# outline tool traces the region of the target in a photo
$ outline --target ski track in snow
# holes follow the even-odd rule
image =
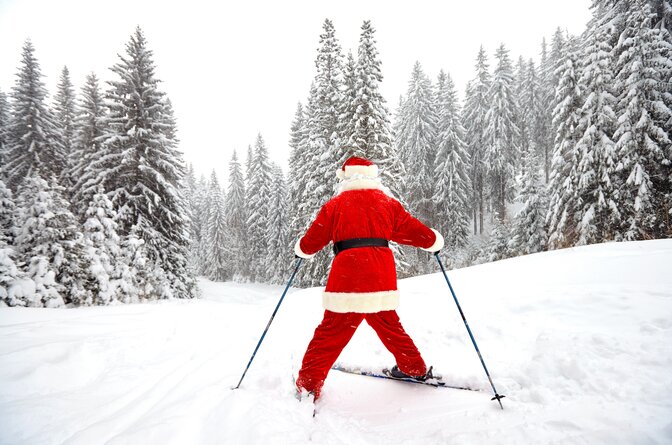
[[[322,316],[320,289],[290,290],[240,389],[233,391],[282,292],[282,287],[201,281],[204,300],[70,309],[0,308],[0,444],[417,444],[672,444],[672,240],[598,245],[539,254],[449,272],[450,279],[499,392],[506,395],[503,412],[491,399],[490,387],[441,273],[399,281],[402,299],[399,315],[428,363],[450,383],[480,388],[482,392],[441,389],[333,372],[328,378],[314,419],[312,403],[293,398],[292,377],[297,371],[306,346]],[[338,361],[372,368],[392,365],[394,360],[364,322]]]

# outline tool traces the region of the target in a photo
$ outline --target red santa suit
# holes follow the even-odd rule
[[[329,370],[363,319],[374,329],[385,346],[394,355],[400,370],[408,375],[417,376],[426,374],[426,365],[413,342],[403,329],[395,310],[399,304],[395,264],[392,251],[387,247],[365,247],[344,249],[334,258],[323,297],[324,317],[308,347],[297,380],[297,388],[313,393],[317,398]],[[324,205],[306,233],[296,244],[295,253],[302,258],[310,258],[329,243],[360,238],[375,238],[418,247],[434,253],[443,247],[443,237],[436,231],[429,228],[408,213],[398,201],[387,194],[377,178],[377,167],[366,159],[351,157],[337,173],[343,180],[338,194]]]

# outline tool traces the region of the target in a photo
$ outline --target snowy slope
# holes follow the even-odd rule
[[[205,300],[67,310],[0,308],[0,444],[298,444],[310,442],[325,444],[528,444],[532,443],[591,444],[670,444],[672,435],[672,240],[598,245],[534,255],[450,272],[451,280],[499,391],[507,395],[502,412],[486,392],[474,393],[412,385],[332,372],[326,383],[318,416],[313,420],[311,405],[294,400],[291,380],[321,314],[319,289],[294,290],[287,296],[241,388],[232,392],[282,291],[281,287],[201,282]],[[451,382],[488,389],[487,381],[441,275],[435,274],[401,281],[402,303],[399,316],[426,359]],[[368,326],[362,325],[340,361],[373,367],[393,364],[391,359]]]

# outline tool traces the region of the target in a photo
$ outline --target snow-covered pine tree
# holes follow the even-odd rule
[[[547,154],[543,148],[545,142],[543,133],[544,117],[546,110],[542,102],[543,98],[542,93],[542,89],[538,72],[533,59],[529,59],[525,67],[525,74],[523,82],[525,92],[522,96],[521,101],[519,105],[522,110],[522,115],[526,125],[529,138],[529,144],[542,160]],[[544,171],[545,169],[545,159],[544,161]]]
[[[13,231],[14,227],[13,220],[15,207],[11,192],[0,178],[0,301],[10,306],[24,305],[26,303],[15,295],[12,288],[21,275],[15,261],[15,251],[10,247],[13,243],[14,234]]]
[[[119,79],[108,82],[111,88],[106,96],[110,112],[100,157],[90,165],[97,172],[98,184],[102,184],[119,213],[119,231],[122,236],[128,235],[132,226],[136,226],[145,243],[147,257],[152,264],[165,272],[169,289],[161,298],[168,297],[169,293],[178,298],[190,298],[196,295],[195,279],[189,273],[187,266],[188,238],[183,199],[181,195],[181,182],[184,176],[184,167],[174,134],[173,117],[164,93],[158,90],[158,81],[155,77],[152,53],[140,28],[137,28],[126,47],[126,56],[120,56],[120,61],[111,68]]]
[[[270,227],[269,203],[267,199],[271,196],[272,179],[271,166],[268,156],[268,150],[260,133],[256,140],[246,188],[247,220],[247,234],[249,242],[246,255],[250,270],[250,281],[255,282],[266,282],[268,275],[267,255],[268,251],[268,239]]]
[[[529,114],[523,105],[529,93],[527,89],[530,86],[527,82],[527,65],[522,56],[519,56],[515,71],[513,78],[513,93],[516,103],[520,106],[516,107],[515,120],[516,124],[519,128],[518,137],[516,144],[519,147],[520,153],[526,153],[531,143],[532,136],[531,135],[532,130],[530,126]]]
[[[442,71],[439,75],[437,92],[438,134],[437,142],[438,148],[435,164],[436,189],[433,196],[433,200],[436,206],[436,227],[443,236],[448,249],[464,247],[467,243],[469,235],[470,186],[468,173],[469,157],[465,140],[465,132],[460,119],[460,111],[455,87],[451,77]]]
[[[538,133],[539,141],[538,152],[543,162],[545,183],[549,182],[554,143],[553,122],[553,111],[555,107],[555,86],[551,83],[554,75],[547,48],[545,37],[542,41],[541,58],[539,68],[539,100]]]
[[[289,207],[288,213],[289,233],[289,240],[297,240],[303,233],[306,224],[306,216],[300,214],[301,201],[305,192],[306,164],[307,151],[305,122],[306,118],[303,106],[299,101],[290,130],[290,134],[289,145],[290,149],[288,183]]]
[[[6,152],[7,146],[7,133],[9,125],[9,120],[10,116],[9,111],[9,104],[7,96],[5,92],[0,89],[0,166],[3,166],[5,163]],[[3,170],[4,169],[0,168],[0,177],[2,174]]]
[[[92,73],[87,76],[79,98],[75,120],[74,141],[68,162],[69,168],[68,174],[69,180],[72,185],[71,191],[73,210],[81,221],[85,221],[85,213],[97,190],[97,170],[90,167],[94,160],[97,160],[101,153],[101,139],[104,135],[106,114],[106,109],[99,86],[98,78]]]
[[[196,227],[195,220],[197,189],[197,180],[193,164],[189,163],[188,162],[186,172],[185,179],[183,183],[183,191],[184,201],[186,205],[186,218],[188,222],[189,237],[188,260],[189,266],[197,275],[199,268],[197,259],[194,254],[195,252],[195,245],[199,242],[200,234]]]
[[[554,145],[549,181],[547,187],[547,194],[549,198],[549,206],[546,221],[549,237],[548,248],[561,248],[575,245],[578,238],[578,207],[580,203],[577,198],[579,153],[576,147],[579,135],[577,132],[583,99],[579,84],[580,72],[578,46],[578,38],[570,37],[567,43],[568,47],[565,52],[561,63],[558,69],[559,82],[553,102],[557,104],[553,111],[553,128],[557,128]]]
[[[209,184],[210,206],[207,210],[207,238],[208,250],[205,265],[205,276],[214,281],[224,281],[229,280],[232,276],[231,263],[231,238],[230,229],[227,225],[226,205],[224,201],[224,197],[218,179],[213,169]]]
[[[231,254],[230,264],[234,279],[239,280],[243,280],[243,275],[244,267],[247,262],[245,246],[246,235],[245,190],[245,184],[240,164],[235,149],[229,164],[229,183],[226,195],[226,224],[230,233],[229,245]]]
[[[490,108],[486,115],[485,142],[486,142],[483,160],[486,166],[486,175],[487,185],[492,207],[500,218],[506,218],[506,203],[513,199],[514,191],[514,180],[519,150],[517,143],[519,131],[515,119],[518,105],[513,94],[513,73],[508,51],[502,43],[494,55],[498,62],[493,74],[493,78],[488,92]]]
[[[355,155],[354,148],[350,143],[350,138],[355,134],[355,114],[356,110],[354,107],[355,100],[357,96],[357,64],[351,52],[348,52],[347,59],[343,71],[343,86],[342,101],[340,105],[339,124],[338,128],[340,141],[342,141],[337,158],[337,164],[341,165],[350,157]]]
[[[11,190],[5,185],[4,181],[0,178],[0,246],[5,246],[12,245],[14,240],[14,226],[15,204]]]
[[[629,240],[665,237],[672,235],[670,189],[672,174],[672,110],[670,101],[666,103],[665,94],[670,94],[672,87],[669,81],[672,74],[672,43],[666,38],[667,30],[654,27],[655,14],[647,0],[635,0],[628,5],[624,29],[614,50],[618,57],[615,89],[621,93],[618,99],[618,125],[614,134],[615,148],[619,160],[616,168],[620,177],[618,183],[620,187],[618,207],[621,214],[623,237]]]
[[[266,262],[268,269],[270,282],[274,284],[283,284],[287,279],[287,273],[291,265],[291,260],[293,256],[293,246],[289,239],[288,234],[287,207],[288,209],[287,189],[284,174],[279,166],[275,162],[272,166],[272,187],[269,205],[269,225],[268,254]]]
[[[364,21],[359,42],[356,72],[356,95],[350,106],[354,120],[353,133],[349,141],[349,145],[353,146],[353,154],[372,160],[379,167],[382,182],[390,191],[395,198],[402,199],[406,174],[398,155],[392,146],[391,141],[390,123],[385,100],[379,90],[379,86],[383,78],[374,36],[375,30],[369,21]]]
[[[420,63],[416,61],[414,65],[408,85],[407,95],[397,116],[397,122],[395,126],[395,142],[396,150],[407,174],[404,197],[410,205],[411,209],[420,220],[431,226],[436,226],[435,220],[436,210],[432,199],[435,188],[435,167],[437,140],[437,114],[434,101],[434,93],[431,82],[422,69]]]
[[[516,200],[522,203],[522,207],[518,212],[513,220],[511,238],[508,245],[509,251],[512,255],[523,255],[535,253],[545,250],[548,239],[546,228],[547,201],[540,175],[537,153],[531,146],[524,154],[521,190]]]
[[[585,97],[577,130],[578,136],[576,149],[578,153],[578,180],[576,194],[580,204],[577,216],[579,245],[596,243],[620,238],[621,215],[618,206],[618,184],[614,182],[616,178],[615,170],[617,162],[613,139],[616,122],[614,108],[616,100],[613,94],[613,63],[611,41],[613,40],[611,23],[601,24],[598,17],[587,30],[582,56],[582,68],[579,83]]]
[[[488,242],[484,249],[485,258],[487,262],[491,262],[509,258],[511,255],[508,244],[511,236],[511,228],[508,221],[496,214],[493,217],[493,224]]]
[[[54,116],[57,130],[65,161],[63,175],[61,179],[61,184],[65,187],[69,194],[72,184],[69,172],[72,168],[70,162],[75,141],[75,118],[76,112],[75,93],[68,69],[66,65],[62,70],[53,104]]]
[[[84,232],[84,237],[88,243],[87,248],[86,266],[93,279],[89,286],[93,293],[93,304],[107,305],[119,298],[119,277],[123,268],[121,264],[122,256],[120,245],[120,239],[117,233],[116,213],[111,202],[101,188],[92,198],[85,213],[86,219],[83,226]]]
[[[471,188],[471,205],[473,213],[473,228],[474,234],[482,234],[483,230],[485,206],[485,167],[483,160],[486,143],[487,113],[490,107],[489,94],[491,79],[485,49],[481,45],[476,60],[476,76],[467,85],[462,121],[466,131],[466,140],[470,161],[469,172]]]
[[[119,264],[118,280],[119,298],[124,303],[136,303],[142,300],[156,298],[149,277],[151,265],[148,261],[145,252],[144,242],[139,236],[139,230],[134,226],[130,229],[130,233],[121,240],[121,260]]]
[[[30,301],[26,301],[29,306],[57,307],[69,302],[75,305],[91,304],[93,300],[92,294],[86,288],[91,278],[86,268],[85,262],[86,254],[84,241],[75,218],[69,210],[69,204],[62,196],[63,188],[56,185],[50,185],[43,179],[38,176],[31,176],[23,181],[19,191],[18,203],[17,232],[15,243],[19,259],[28,265],[28,276],[36,283],[36,296]]]
[[[65,162],[53,115],[46,103],[47,91],[43,83],[39,64],[34,54],[35,50],[30,40],[27,40],[23,46],[22,55],[22,61],[18,71],[16,83],[12,91],[10,121],[6,135],[6,146],[2,168],[8,185],[15,193],[24,178],[36,174],[46,177],[58,176],[62,173]]]

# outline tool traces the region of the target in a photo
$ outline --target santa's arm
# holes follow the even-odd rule
[[[328,208],[328,204],[324,205],[313,222],[303,237],[299,239],[295,245],[295,254],[299,257],[307,259],[311,258],[331,241],[332,235],[332,220],[331,213]]]
[[[402,244],[414,246],[433,253],[442,249],[444,244],[444,240],[441,234],[437,231],[428,227],[407,212],[400,203],[395,206],[395,222],[391,240],[392,241]]]

